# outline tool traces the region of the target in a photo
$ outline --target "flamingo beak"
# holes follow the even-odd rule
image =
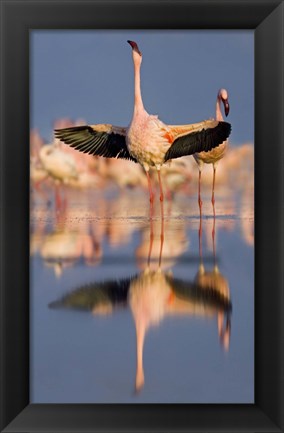
[[[224,108],[225,113],[226,117],[228,116],[230,109],[229,103],[227,99],[225,100],[223,100]]]
[[[130,44],[133,50],[133,51],[137,52],[141,57],[142,55],[142,53],[140,51],[136,42],[128,40],[127,42]]]

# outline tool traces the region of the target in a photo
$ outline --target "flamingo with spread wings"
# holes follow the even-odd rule
[[[163,192],[160,171],[162,165],[172,159],[201,152],[207,152],[227,139],[231,131],[231,125],[227,122],[211,119],[192,124],[182,125],[168,125],[159,120],[158,116],[148,114],[144,107],[141,94],[140,77],[140,72],[142,60],[142,54],[136,42],[128,41],[132,49],[134,68],[134,108],[132,120],[128,127],[121,127],[108,124],[86,125],[55,130],[55,136],[67,144],[82,152],[110,158],[122,158],[142,164],[147,176],[151,204],[154,198],[149,173],[149,169],[153,167],[157,169],[160,189],[160,200],[163,201]]]

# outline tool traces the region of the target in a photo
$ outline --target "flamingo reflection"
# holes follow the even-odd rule
[[[228,302],[230,301],[229,281],[224,277],[220,271],[216,255],[215,230],[216,220],[214,212],[213,216],[212,243],[214,262],[213,269],[207,270],[205,268],[203,260],[202,245],[202,213],[200,213],[199,238],[199,252],[200,262],[198,271],[195,278],[195,281],[199,287],[207,292],[218,293],[218,295]],[[220,342],[224,349],[228,352],[230,342],[231,320],[231,309],[227,311],[219,310],[217,313],[217,325]]]
[[[154,228],[150,228],[150,234],[147,263],[142,271],[136,275],[120,280],[112,280],[101,282],[95,282],[78,288],[50,304],[50,308],[63,308],[78,309],[89,312],[95,315],[109,315],[122,308],[130,308],[136,331],[136,346],[137,358],[135,384],[135,392],[142,390],[145,382],[145,376],[143,364],[143,357],[145,338],[150,329],[159,325],[167,316],[193,316],[211,318],[217,317],[220,328],[219,334],[221,339],[225,341],[227,337],[221,328],[221,319],[229,316],[232,308],[229,293],[226,289],[225,279],[220,273],[210,280],[206,273],[199,270],[195,280],[187,280],[176,278],[171,271],[163,271],[163,228],[161,220],[159,258],[157,267],[157,260],[151,256],[153,250],[151,246]]]

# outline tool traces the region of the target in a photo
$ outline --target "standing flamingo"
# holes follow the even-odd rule
[[[108,124],[86,125],[55,130],[55,136],[64,142],[82,152],[107,157],[128,159],[140,163],[146,172],[151,203],[153,203],[153,194],[149,172],[150,167],[155,167],[158,173],[160,192],[160,200],[163,201],[163,193],[160,172],[161,167],[166,161],[203,151],[207,152],[222,143],[229,135],[231,131],[231,125],[226,122],[212,119],[193,124],[183,125],[167,125],[158,119],[158,115],[149,115],[144,107],[141,94],[140,79],[140,71],[142,60],[142,54],[136,42],[126,41],[131,45],[134,67],[134,108],[132,120],[128,127],[120,127]]]
[[[198,165],[199,169],[199,188],[198,199],[200,210],[202,206],[202,202],[200,194],[201,182],[201,174],[203,167],[204,163],[213,164],[213,174],[212,193],[212,197],[211,199],[214,211],[215,213],[215,198],[214,193],[215,185],[215,181],[217,162],[222,159],[226,152],[228,144],[228,140],[224,140],[221,144],[207,152],[202,151],[193,155]],[[226,118],[229,113],[229,108],[230,110],[228,99],[228,93],[226,89],[220,89],[217,96],[216,107],[216,120],[223,122],[223,117],[221,109],[221,101],[223,102]]]
[[[66,205],[65,198],[62,204],[62,201],[59,191],[60,186],[66,185],[73,180],[78,179],[78,172],[76,166],[76,162],[73,156],[64,152],[60,147],[60,143],[55,143],[43,145],[39,153],[39,158],[42,165],[47,174],[54,180],[55,186],[55,202],[56,212]]]

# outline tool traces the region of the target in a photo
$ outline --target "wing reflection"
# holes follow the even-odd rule
[[[162,259],[164,240],[164,221],[161,221],[160,242],[158,266],[156,260],[151,258],[153,240],[155,236],[153,223],[150,223],[150,230],[148,250],[148,258],[143,271],[126,279],[97,282],[76,289],[50,304],[49,308],[64,308],[77,309],[97,315],[106,315],[114,313],[118,308],[129,308],[132,314],[136,331],[136,340],[137,360],[135,386],[136,391],[141,390],[144,384],[143,352],[145,337],[149,329],[158,325],[168,316],[194,316],[210,318],[217,318],[219,336],[224,346],[228,349],[229,333],[227,337],[222,324],[225,317],[228,324],[232,308],[227,280],[222,275],[215,264],[212,272],[205,271],[201,253],[200,258],[200,264],[195,279],[187,279],[176,278],[172,272],[163,270]]]

